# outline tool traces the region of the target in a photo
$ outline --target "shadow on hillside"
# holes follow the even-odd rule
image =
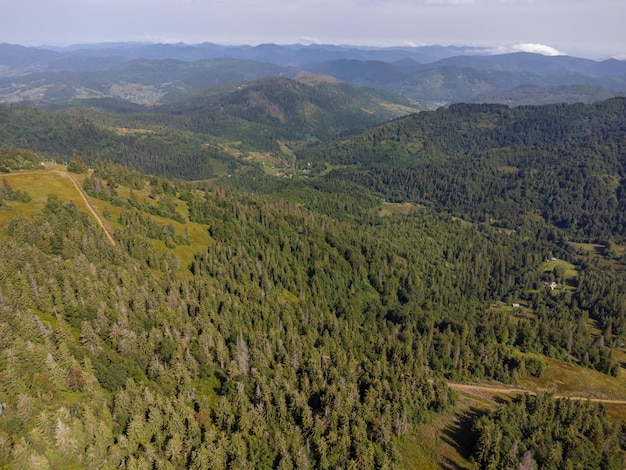
[[[443,430],[441,439],[456,450],[457,453],[465,459],[469,461],[471,457],[477,436],[472,429],[472,424],[475,419],[485,413],[485,410],[474,407],[470,407],[457,417],[454,423],[447,427]],[[446,458],[443,463],[442,469],[450,470],[459,468],[456,462]]]

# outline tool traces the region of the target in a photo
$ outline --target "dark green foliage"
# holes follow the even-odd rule
[[[425,112],[386,124],[353,138],[323,145],[299,155],[302,165],[312,163],[314,168],[321,168],[327,163],[348,167],[329,172],[327,179],[352,181],[373,189],[391,200],[420,202],[473,220],[497,223],[502,227],[516,228],[527,214],[535,213],[577,239],[591,241],[610,238],[621,241],[626,240],[626,168],[624,142],[626,123],[626,99],[615,99],[593,105],[582,105],[509,108],[501,105],[455,105],[432,112]]]
[[[114,188],[118,185],[124,185],[137,190],[144,189],[146,182],[146,177],[139,172],[130,168],[114,164],[110,162],[102,160],[94,161],[94,176],[106,180],[107,185]]]
[[[405,102],[379,92],[358,89],[339,83],[307,83],[281,78],[273,78],[212,91],[163,106],[157,109],[137,107],[132,112],[124,106],[111,107],[109,101],[103,101],[101,110],[87,107],[56,112],[46,112],[23,107],[0,107],[0,119],[3,123],[0,139],[3,144],[32,149],[53,157],[77,154],[85,157],[79,168],[98,160],[114,161],[149,174],[192,180],[228,175],[243,169],[260,172],[255,164],[233,155],[244,157],[250,152],[268,152],[274,158],[285,158],[284,144],[292,150],[311,142],[317,142],[353,129],[371,126],[398,115],[381,104],[382,99]],[[0,171],[15,167],[3,165],[0,157]],[[232,150],[224,149],[225,142]],[[74,167],[75,158],[69,163]]]
[[[385,468],[398,465],[396,439],[456,402],[444,380],[492,379],[510,383],[527,374],[541,376],[546,356],[575,361],[611,375],[620,371],[610,349],[626,338],[625,281],[615,245],[610,260],[582,262],[566,238],[576,230],[527,215],[544,192],[515,201],[483,193],[474,201],[500,213],[497,222],[462,199],[466,196],[449,194],[451,213],[468,210],[464,221],[434,209],[449,204],[439,201],[426,208],[395,206],[399,214],[382,216],[382,200],[362,185],[377,169],[348,152],[328,158],[363,165],[319,178],[270,179],[254,174],[193,185],[145,175],[101,160],[83,184],[87,193],[121,207],[114,247],[96,225],[72,203],[50,194],[44,209],[30,217],[18,215],[7,226],[8,241],[0,245],[0,350],[0,401],[7,401],[6,419],[0,419],[0,462],[24,467],[33,462],[54,467],[232,468],[236,467]],[[505,422],[489,415],[475,427],[481,436],[476,459],[483,465],[512,466],[542,461],[547,467],[582,462],[590,468],[614,468],[618,428],[607,425],[601,409],[582,402],[571,404],[543,396],[504,407]],[[502,141],[521,137],[500,136],[494,121],[517,112],[500,106],[458,107],[434,113],[444,133],[480,114],[480,122]],[[381,175],[393,175],[422,151],[397,139],[374,139],[387,154],[368,153],[367,137],[389,131],[384,126],[354,141],[383,168]],[[156,215],[186,223],[182,213],[206,228],[206,239],[188,267],[180,265],[176,249],[190,240],[169,224],[156,224]],[[434,168],[440,161],[463,162],[462,149],[483,146],[476,128],[463,141],[446,140],[444,151],[433,146],[412,169]],[[568,106],[540,110],[555,136],[569,134],[557,114],[573,112]],[[485,150],[474,174],[498,182]],[[563,266],[542,270],[543,263],[553,257],[573,263],[578,271],[574,280]],[[609,122],[601,127],[607,147],[622,148],[607,136],[622,132]],[[604,241],[618,240],[606,221],[620,218],[606,208],[611,217],[592,230],[612,233]],[[405,188],[391,177],[385,190],[399,198]],[[567,180],[587,163],[562,167]],[[530,441],[507,423],[522,422]],[[452,179],[452,162],[448,170],[426,175]],[[119,197],[121,185],[131,187],[127,201]],[[621,110],[619,101],[598,108]],[[515,301],[524,302],[524,311],[509,306]],[[389,126],[421,122],[415,117]],[[152,240],[162,240],[166,246],[157,251]],[[552,280],[568,288],[549,289]],[[545,138],[539,129],[528,139]],[[15,193],[6,182],[2,194]],[[569,193],[554,192],[566,202]]]
[[[379,285],[380,293],[369,286],[367,264],[379,255],[359,255],[373,240],[354,238],[342,241],[338,230],[349,227],[290,204],[247,201],[243,193],[207,194],[196,210],[212,207],[203,217],[215,228],[232,213],[230,235],[226,230],[205,253],[199,253],[191,268],[194,274],[177,280],[167,274],[175,270],[169,252],[158,256],[144,239],[153,227],[147,214],[135,208],[121,213],[125,228],[118,232],[117,245],[112,248],[91,224],[74,206],[50,194],[45,210],[33,220],[19,216],[8,228],[13,239],[0,249],[0,267],[5,314],[3,334],[12,346],[2,353],[3,375],[2,392],[14,418],[20,399],[36,403],[37,411],[24,409],[21,429],[0,428],[17,438],[45,422],[60,428],[53,443],[72,462],[89,462],[99,456],[99,463],[117,467],[123,460],[166,462],[182,469],[195,459],[219,461],[230,466],[247,462],[298,462],[316,467],[333,467],[365,457],[364,466],[386,466],[396,461],[392,435],[406,433],[410,426],[445,408],[454,399],[442,382],[429,383],[423,373],[424,358],[411,358],[411,345],[419,343],[420,332],[379,322],[395,295],[393,286]],[[100,395],[73,418],[57,417],[38,396],[70,407],[70,397],[87,389]],[[60,465],[56,457],[45,457],[46,441],[43,437],[24,449],[9,444],[10,462],[22,453]],[[85,431],[96,422],[104,435],[96,442],[83,442]],[[391,270],[402,269],[403,259],[388,252]],[[360,311],[371,301],[372,313],[364,316]]]
[[[372,96],[378,97],[374,91],[353,88],[349,85],[338,83],[314,83],[310,84],[282,78],[268,78],[237,87],[236,91],[216,97],[214,93],[207,95],[202,106],[198,106],[198,100],[185,111],[184,120],[187,129],[204,133],[215,133],[217,128],[227,132],[231,140],[239,140],[243,134],[248,139],[254,134],[248,129],[246,133],[239,132],[237,137],[238,125],[257,126],[271,132],[267,139],[306,140],[325,140],[347,130],[365,128],[395,116],[375,101]],[[270,150],[274,149],[263,145],[263,141],[247,142],[250,147]],[[383,97],[393,100],[399,98],[381,94],[381,102]]]
[[[19,202],[26,203],[31,201],[31,196],[26,192],[20,189],[14,190],[5,178],[4,180],[3,178],[2,185],[0,188],[0,205],[5,204],[4,201],[14,201]]]
[[[176,129],[175,118],[164,117],[165,122],[155,124],[156,129],[136,134],[120,134],[114,131],[110,125],[98,125],[83,113],[70,111],[63,113],[51,113],[25,108],[0,108],[0,116],[5,124],[0,131],[0,140],[6,143],[29,148],[53,157],[75,153],[82,155],[89,162],[106,159],[118,162],[147,173],[189,179],[210,177],[216,175],[215,168],[219,168],[221,173],[232,171],[241,165],[215,145],[207,145],[207,137]],[[175,160],[168,157],[176,154]]]
[[[69,162],[67,166],[68,171],[75,173],[83,173],[87,172],[89,166],[88,165],[87,161],[84,157],[78,156],[74,156]]]
[[[46,218],[40,230],[31,220],[20,216],[8,229],[14,241],[2,251],[3,296],[17,301],[11,309],[31,312],[27,318],[49,318],[41,323],[80,367],[38,369],[34,390],[62,399],[64,391],[90,386],[111,392],[115,405],[108,411],[118,424],[107,429],[118,439],[127,439],[130,446],[112,445],[107,462],[118,464],[122,458],[146,459],[141,447],[150,442],[156,453],[151,458],[168,460],[178,466],[207,452],[227,464],[261,459],[269,464],[297,459],[323,469],[362,459],[365,467],[385,466],[396,461],[392,435],[405,433],[414,425],[443,410],[455,399],[442,381],[428,382],[424,369],[451,377],[487,376],[512,382],[524,369],[510,351],[521,325],[517,320],[482,311],[482,303],[511,291],[507,279],[524,274],[498,264],[499,255],[511,258],[520,239],[490,230],[482,231],[427,212],[405,217],[376,218],[363,225],[348,217],[334,218],[309,210],[289,199],[257,198],[250,193],[217,187],[202,198],[186,192],[192,220],[202,220],[212,232],[213,244],[195,257],[189,275],[177,280],[167,274],[176,269],[170,254],[158,255],[146,238],[155,227],[140,208],[123,210],[117,247],[89,241],[96,231],[74,207],[51,195],[41,216]],[[167,435],[154,431],[157,422],[138,408],[145,406],[158,407],[173,420],[186,422],[176,431],[194,443],[183,457],[169,451]],[[134,410],[123,405],[135,383],[144,395]],[[23,384],[20,378],[6,397],[14,407]],[[231,447],[224,447],[223,439],[235,439]],[[157,192],[174,192],[161,184]],[[37,348],[46,348],[44,337]],[[176,411],[168,411],[177,399]]]
[[[557,469],[623,469],[623,459],[620,449],[619,433],[621,429],[607,420],[606,411],[602,405],[589,402],[557,399],[547,393],[536,396],[522,396],[490,413],[477,419],[474,424],[474,430],[477,436],[474,456],[480,468],[489,469],[521,468],[528,469],[536,468]]]
[[[121,211],[118,221],[127,231],[132,232],[141,233],[148,238],[158,240],[162,240],[168,248],[173,248],[178,244],[184,244],[188,246],[189,242],[186,237],[176,234],[175,228],[170,224],[165,226],[161,226],[153,222],[151,218],[143,212],[134,209]],[[152,211],[146,210],[152,214]]]
[[[15,170],[26,170],[41,169],[42,158],[39,154],[30,150],[22,149],[11,146],[7,148],[6,147],[0,148],[0,172],[5,173]]]

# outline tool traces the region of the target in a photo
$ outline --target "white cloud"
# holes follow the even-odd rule
[[[31,44],[64,44],[109,41],[131,41],[156,39],[160,42],[212,42],[232,44],[256,44],[268,42],[291,44],[298,42],[370,45],[410,45],[443,44],[490,46],[496,44],[508,44],[494,52],[528,51],[554,56],[562,52],[623,57],[626,52],[626,29],[623,24],[626,17],[626,0],[294,0],[287,2],[279,0],[1,0],[0,42]]]
[[[401,43],[402,46],[409,47],[417,47],[424,46],[427,44],[421,41],[407,40],[403,40]]]
[[[525,52],[541,54],[547,56],[567,55],[550,46],[542,44],[530,43],[522,43],[520,44],[516,44],[510,47],[515,52]]]
[[[501,44],[485,49],[492,54],[504,54],[518,52],[524,52],[540,54],[547,56],[568,55],[560,51],[553,47],[547,45],[535,43],[520,43],[516,44],[507,44],[509,45]]]
[[[315,37],[303,37],[297,42],[303,45],[315,45],[322,44],[321,40]]]

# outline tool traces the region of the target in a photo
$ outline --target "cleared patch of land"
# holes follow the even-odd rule
[[[46,205],[49,194],[56,194],[61,200],[73,202],[79,210],[90,215],[102,229],[111,243],[115,244],[113,233],[122,226],[117,221],[123,209],[104,200],[88,197],[82,188],[86,175],[68,173],[64,165],[48,165],[46,169],[31,171],[18,171],[2,175],[13,188],[25,191],[33,198],[27,203],[9,201],[8,207],[0,212],[0,233],[7,237],[6,228],[9,222],[19,214],[29,216],[41,210]],[[206,226],[188,221],[184,224],[169,218],[149,214],[152,221],[161,226],[171,225],[178,235],[186,234],[190,245],[177,245],[176,254],[180,261],[181,269],[187,269],[197,251],[205,250],[212,242]],[[158,200],[151,198],[151,190],[147,187],[142,190],[133,190],[134,196],[142,203],[154,205],[158,204]],[[186,219],[188,218],[188,206],[183,200],[175,200],[176,211]],[[128,200],[131,192],[129,187],[120,186],[115,190],[123,200]],[[163,252],[166,248],[161,240],[149,240],[158,252]]]
[[[534,394],[544,391],[552,392],[555,398],[567,398],[575,400],[587,400],[603,403],[610,418],[616,422],[626,421],[626,370],[622,368],[618,377],[612,377],[590,369],[548,358],[543,358],[546,365],[540,378],[528,376],[520,380],[518,384],[512,385],[493,383],[461,383],[449,382],[448,386],[458,393],[458,401],[445,415],[438,415],[430,422],[419,425],[408,435],[398,439],[402,468],[445,469],[473,469],[477,468],[471,460],[471,451],[475,437],[472,432],[472,422],[477,417],[523,393]],[[622,350],[615,350],[615,359],[622,364],[626,364],[626,352]]]
[[[397,203],[383,202],[382,207],[378,211],[378,215],[382,216],[397,215],[403,215],[410,214],[423,209],[425,206],[413,203]]]

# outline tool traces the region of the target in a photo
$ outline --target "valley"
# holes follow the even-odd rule
[[[36,105],[0,106],[0,404],[0,468],[596,468],[623,469],[626,455],[626,100],[620,97],[587,103],[520,106],[462,103],[441,107],[323,77],[255,77],[248,81],[208,88],[204,82],[154,102],[136,103],[115,98],[49,99]],[[150,70],[180,76],[181,70],[202,65],[143,61],[141,74],[128,62],[117,66],[146,81]]]

